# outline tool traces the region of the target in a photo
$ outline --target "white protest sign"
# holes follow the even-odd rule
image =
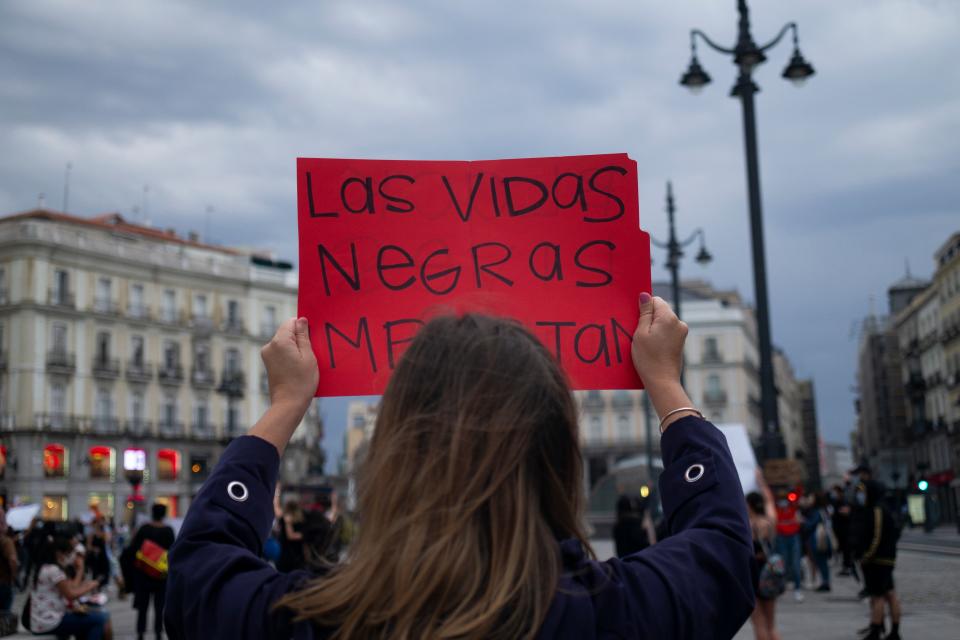
[[[743,424],[724,424],[716,426],[724,435],[733,458],[744,494],[758,490],[755,474],[757,467],[757,461],[746,428]]]

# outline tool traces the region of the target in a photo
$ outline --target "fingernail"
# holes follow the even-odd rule
[[[649,302],[652,298],[651,295],[645,292],[641,292],[639,296],[640,304],[645,304]]]
[[[301,317],[297,319],[297,329],[301,331],[305,330],[307,327],[307,319],[303,317]]]

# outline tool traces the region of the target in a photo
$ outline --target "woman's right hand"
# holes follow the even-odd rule
[[[683,347],[688,331],[687,325],[680,320],[666,302],[661,297],[652,297],[646,293],[640,293],[640,318],[633,336],[631,351],[633,363],[646,388],[679,384],[682,367]]]

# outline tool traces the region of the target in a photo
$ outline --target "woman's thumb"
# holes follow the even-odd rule
[[[296,320],[294,328],[294,332],[297,345],[300,350],[311,349],[309,334],[308,322],[306,318],[301,317]]]
[[[654,302],[652,296],[645,292],[641,292],[639,296],[639,303],[640,315],[639,324],[643,327],[650,327],[653,321],[654,313]]]

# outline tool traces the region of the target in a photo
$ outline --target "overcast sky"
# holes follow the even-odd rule
[[[681,232],[703,226],[715,260],[705,271],[690,260],[682,272],[753,296],[740,107],[728,94],[735,72],[729,60],[701,47],[700,60],[715,81],[696,97],[676,84],[689,59],[688,30],[699,26],[718,42],[733,46],[736,23],[734,0],[553,0],[549,2],[417,0],[401,2],[89,2],[6,0],[0,7],[0,214],[34,207],[42,191],[50,208],[62,208],[64,165],[73,162],[69,211],[84,216],[112,210],[229,244],[267,246],[285,257],[296,258],[294,159],[298,156],[434,159],[469,159],[627,151],[639,164],[641,225],[661,238],[665,235],[664,183],[673,179]],[[906,258],[916,275],[930,276],[933,252],[960,224],[960,3],[953,0],[754,1],[754,37],[765,43],[790,19],[800,23],[800,46],[817,74],[800,90],[779,78],[792,50],[787,39],[758,71],[758,123],[774,342],[786,350],[799,375],[815,379],[821,430],[827,440],[846,442],[854,422],[853,395],[856,343],[850,328],[869,311],[871,296],[883,311],[886,286],[903,275]],[[343,402],[328,402],[328,448],[335,457],[341,448]],[[653,277],[666,278],[661,255]]]

